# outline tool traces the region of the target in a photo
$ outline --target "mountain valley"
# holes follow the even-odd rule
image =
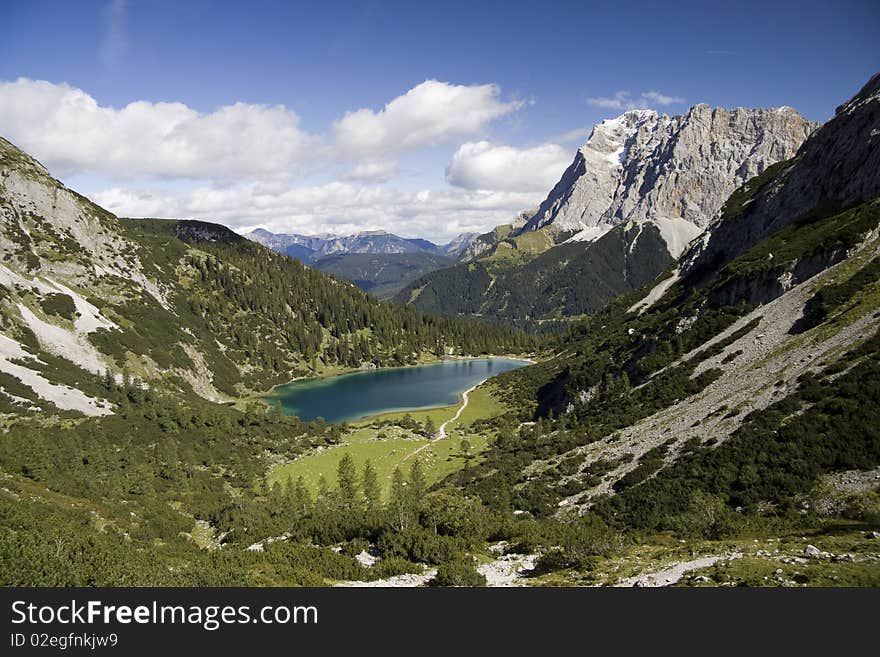
[[[877,73],[821,127],[788,108],[726,111],[698,104],[679,117],[634,110],[599,125],[540,207],[493,231],[440,246],[377,232],[342,239],[256,233],[246,238],[219,224],[190,220],[130,219],[115,216],[52,178],[41,163],[0,139],[0,579],[5,585],[142,586],[511,585],[880,586],[880,80]],[[275,385],[345,372],[493,355],[532,361],[476,385],[451,406],[386,413],[346,423],[304,422],[265,400]]]

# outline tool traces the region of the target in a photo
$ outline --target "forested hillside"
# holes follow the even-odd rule
[[[390,299],[411,282],[427,273],[451,266],[455,261],[445,256],[422,252],[394,254],[345,254],[324,256],[314,261],[313,266],[322,271],[350,281],[365,291],[382,300]]]
[[[167,282],[178,291],[175,308],[183,324],[173,341],[188,342],[184,326],[196,336],[217,336],[226,349],[203,347],[211,371],[221,371],[226,361],[249,364],[245,375],[229,370],[231,380],[218,382],[220,389],[231,393],[239,381],[248,388],[265,390],[268,386],[331,365],[356,368],[368,363],[377,366],[410,364],[425,356],[441,356],[448,353],[473,354],[522,350],[527,341],[526,337],[488,325],[432,317],[424,314],[379,303],[347,281],[331,278],[290,258],[272,252],[220,226],[195,222],[167,222],[159,220],[124,220],[125,234],[142,246],[141,259],[152,260],[159,270],[166,271],[176,266],[176,278]],[[155,327],[125,346],[134,352],[173,322],[157,320]],[[153,306],[152,311],[161,314],[162,309],[145,298],[144,303]],[[112,343],[123,344],[121,336],[112,336]],[[153,357],[154,348],[143,355]],[[162,338],[155,347],[168,343]]]
[[[598,311],[617,295],[628,293],[650,282],[673,263],[659,230],[652,224],[629,224],[611,230],[593,243],[574,242],[564,243],[523,258],[512,258],[503,253],[437,271],[415,281],[396,296],[394,300],[427,312],[453,316],[466,315],[488,319],[535,330]]]

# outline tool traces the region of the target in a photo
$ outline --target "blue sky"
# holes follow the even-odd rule
[[[594,124],[635,104],[674,114],[699,101],[725,107],[791,105],[811,120],[824,121],[880,67],[880,5],[876,2],[555,2],[308,2],[19,2],[7,0],[0,5],[4,36],[0,48],[0,133],[39,157],[61,180],[121,214],[178,215],[218,220],[243,231],[259,224],[274,230],[344,232],[382,227],[410,236],[447,239],[461,230],[484,230],[539,202]]]

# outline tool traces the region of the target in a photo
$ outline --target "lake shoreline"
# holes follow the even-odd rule
[[[361,367],[355,368],[343,368],[338,371],[324,372],[308,376],[296,377],[286,382],[276,384],[266,391],[257,393],[241,398],[237,401],[261,401],[272,407],[268,400],[276,389],[298,382],[332,378],[340,376],[365,372],[373,372],[420,367],[454,361],[462,361],[486,359],[503,359],[524,362],[531,364],[536,364],[540,362],[529,357],[498,354],[478,356],[458,356],[450,355],[413,364],[368,368]],[[436,407],[432,406],[422,409],[412,409],[416,410],[426,410],[430,408],[442,408],[442,406]],[[385,413],[391,413],[400,411],[388,411]]]
[[[447,408],[453,409],[462,403],[462,391],[475,389],[494,376],[535,363],[531,358],[520,356],[493,355],[469,357],[446,357],[429,362],[403,366],[366,369],[354,369],[327,376],[300,377],[288,383],[275,386],[259,399],[271,407],[280,406],[284,414],[306,421],[312,421],[320,417],[331,423],[365,423],[380,420],[385,416],[403,413],[429,411]],[[352,388],[358,398],[361,390],[370,391],[367,395],[370,399],[359,399],[352,404],[334,405],[333,393],[348,392],[350,399]],[[417,388],[400,391],[401,378],[417,384]],[[387,389],[388,397],[383,396],[384,388],[374,388],[374,381],[380,381],[387,386],[389,382],[395,382]],[[459,365],[471,362],[481,369],[461,371]],[[455,380],[463,378],[467,385],[459,391],[455,391]],[[424,370],[421,374],[405,375],[406,370]],[[442,393],[444,379],[452,389]],[[365,382],[357,383],[361,378],[353,375],[363,375]],[[440,400],[435,392],[440,383]],[[334,386],[333,392],[324,389]],[[455,394],[455,401],[449,399]]]

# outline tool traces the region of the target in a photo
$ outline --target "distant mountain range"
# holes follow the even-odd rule
[[[396,295],[411,282],[434,271],[452,266],[456,261],[446,256],[420,251],[412,253],[349,253],[324,256],[313,261],[310,265],[322,271],[347,280],[381,300],[390,299]]]
[[[362,289],[381,299],[391,298],[413,281],[436,270],[451,266],[477,236],[476,232],[461,234],[445,245],[439,245],[420,238],[405,238],[380,230],[360,232],[350,236],[310,236],[295,234],[278,234],[259,228],[245,236],[275,251],[292,257],[318,269],[353,282]]]
[[[456,258],[478,234],[472,233],[461,234],[447,244],[438,245],[427,240],[416,238],[404,238],[382,230],[364,231],[353,235],[343,236],[322,235],[318,236],[309,236],[297,234],[276,234],[259,227],[245,236],[276,251],[293,257],[307,264],[311,263],[324,256],[351,254],[399,254],[426,253],[437,256]]]

